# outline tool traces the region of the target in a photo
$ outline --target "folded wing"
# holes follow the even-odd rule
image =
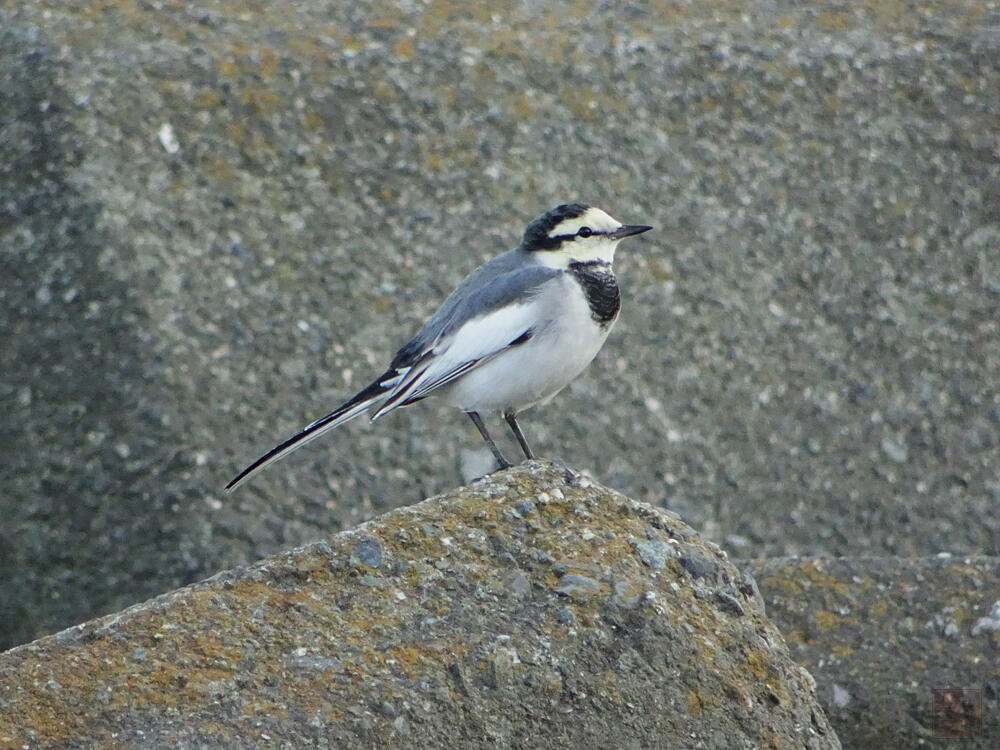
[[[507,350],[530,340],[539,322],[535,299],[544,285],[563,272],[542,266],[518,266],[509,253],[474,271],[443,304],[416,336],[397,353],[387,371],[347,402],[263,455],[234,478],[225,489],[232,490],[266,467],[336,427],[372,409],[373,420],[398,407],[418,401]]]

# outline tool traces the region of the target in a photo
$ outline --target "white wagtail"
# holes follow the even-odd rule
[[[386,371],[351,399],[256,460],[226,486],[231,491],[257,472],[333,428],[369,411],[373,421],[398,407],[409,405],[432,395],[468,413],[502,469],[511,466],[488,433],[480,412],[500,413],[508,423],[527,459],[534,457],[515,418],[524,409],[550,400],[585,369],[605,342],[620,310],[620,293],[611,263],[620,240],[652,229],[644,225],[624,225],[597,208],[577,203],[560,205],[529,224],[519,246],[485,263],[463,280],[417,334],[397,352]]]

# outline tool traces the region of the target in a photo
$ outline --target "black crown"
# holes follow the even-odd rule
[[[548,236],[552,229],[565,220],[581,216],[590,206],[580,203],[561,204],[530,223],[525,231],[522,244],[525,250],[533,251],[557,249],[561,244],[561,240],[557,238],[552,238]]]

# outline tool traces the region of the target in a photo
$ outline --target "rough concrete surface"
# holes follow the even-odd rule
[[[1000,19],[994,2],[692,2],[281,2],[0,1],[0,404],[0,645],[13,645],[336,530],[458,484],[481,468],[484,449],[467,419],[426,404],[370,426],[357,423],[287,460],[231,499],[220,488],[241,466],[363,385],[461,277],[488,256],[515,243],[526,221],[559,202],[576,198],[601,205],[623,220],[656,225],[620,255],[623,317],[591,370],[551,404],[522,420],[540,456],[563,458],[635,498],[672,509],[737,556],[996,554],[1000,548],[996,460],[1000,422],[1000,146]]]
[[[768,616],[782,631],[792,657],[815,677],[820,701],[845,748],[911,749],[922,747],[955,747],[990,750],[1000,747],[1000,560],[993,558],[940,558],[920,559],[770,559],[738,564],[756,577]],[[972,710],[942,712],[947,694],[968,696]]]
[[[791,660],[778,632],[764,616],[760,594],[715,545],[703,541],[674,515],[631,500],[563,468],[535,461],[411,507],[393,511],[350,531],[205,581],[0,655],[0,746],[30,748],[307,748],[314,747],[525,748],[840,748],[813,692],[811,677]]]

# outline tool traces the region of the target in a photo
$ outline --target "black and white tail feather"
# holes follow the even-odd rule
[[[349,400],[330,413],[310,424],[301,431],[260,457],[226,485],[226,490],[232,491],[263,469],[331,430],[367,412],[371,414],[370,418],[372,422],[397,408],[413,404],[427,397],[434,390],[448,384],[477,366],[488,361],[508,349],[526,342],[531,338],[533,331],[529,328],[498,350],[453,366],[440,366],[447,358],[437,356],[432,348],[414,357],[412,349],[401,349],[390,369]],[[401,364],[408,359],[415,359],[411,365]]]
[[[331,430],[351,420],[363,413],[382,398],[393,387],[382,380],[384,376],[374,382],[347,402],[325,416],[309,425],[300,432],[275,447],[252,463],[226,485],[226,491],[232,491],[263,469]],[[394,371],[386,372],[390,383]]]

